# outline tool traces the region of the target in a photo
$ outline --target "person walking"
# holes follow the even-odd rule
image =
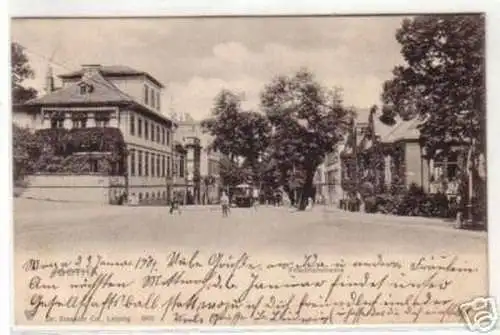
[[[222,193],[220,201],[222,210],[222,213],[223,217],[227,217],[229,213],[229,198],[224,191]]]
[[[259,191],[256,187],[255,189],[254,187],[252,196],[253,200],[253,206],[256,211],[259,203]]]
[[[180,200],[178,194],[175,194],[171,202],[170,210],[170,214],[173,214],[174,211],[177,211],[179,215],[182,214],[180,203]]]

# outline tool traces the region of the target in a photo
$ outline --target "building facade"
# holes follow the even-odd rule
[[[203,132],[200,121],[196,121],[188,115],[183,115],[176,118],[176,122],[178,125],[178,130],[176,134],[178,140],[182,142],[187,151],[186,168],[187,166],[187,181],[189,189],[193,196],[192,203],[199,204],[210,204],[218,201],[220,194],[220,181],[219,172],[220,154],[210,148],[212,141],[212,137]]]
[[[317,194],[322,196],[326,204],[335,204],[339,199],[341,197],[339,153],[337,152],[333,152],[325,155],[324,161],[317,169],[315,176],[314,183],[316,188]]]
[[[162,112],[162,93],[164,86],[150,74],[124,66],[83,65],[80,70],[60,76],[63,86],[58,89],[53,88],[53,79],[48,76],[46,94],[14,109],[13,119],[18,125],[34,129],[59,128],[72,129],[77,128],[108,127],[120,129],[127,147],[127,166],[123,188],[130,195],[137,197],[140,201],[159,200],[167,200],[171,199],[174,182],[174,166],[182,154],[175,148],[174,139],[176,124]]]
[[[353,196],[361,189],[363,184],[370,184],[376,193],[393,192],[406,189],[412,184],[422,188],[425,192],[432,193],[443,192],[451,197],[457,194],[459,169],[463,168],[466,151],[464,146],[451,146],[444,148],[443,155],[439,155],[432,158],[426,156],[424,149],[421,144],[419,127],[425,120],[418,117],[408,120],[396,119],[394,125],[387,125],[381,122],[375,109],[369,115],[367,122],[354,122],[341,155],[342,187],[345,194]]]

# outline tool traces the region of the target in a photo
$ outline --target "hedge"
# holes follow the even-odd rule
[[[465,201],[458,203],[455,201],[449,201],[447,196],[443,193],[429,194],[425,193],[422,188],[412,184],[406,192],[398,193],[385,193],[376,195],[372,195],[364,198],[365,212],[370,213],[380,213],[404,216],[415,216],[445,218],[455,218],[458,210],[466,212]],[[473,216],[475,220],[484,222],[486,215],[486,199],[483,193],[477,192],[481,196],[472,198],[473,208]]]
[[[122,174],[125,172],[127,152],[126,145],[120,130],[116,128],[104,128],[96,127],[94,128],[85,128],[65,129],[57,128],[40,130],[34,133],[35,140],[29,151],[30,158],[34,163],[32,167],[32,173],[66,173],[83,174],[94,172],[109,174]],[[93,171],[92,162],[97,162],[97,171]]]

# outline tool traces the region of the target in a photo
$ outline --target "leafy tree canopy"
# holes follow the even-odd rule
[[[349,125],[351,115],[343,106],[338,93],[328,90],[320,85],[309,71],[302,69],[292,76],[278,76],[265,88],[261,95],[261,107],[269,119],[272,127],[272,135],[270,144],[272,148],[272,155],[281,171],[289,181],[294,180],[301,180],[304,196],[299,208],[304,209],[306,205],[307,196],[312,190],[313,177],[317,167],[323,160],[326,154],[335,151],[338,145],[343,139]]]
[[[216,149],[229,158],[232,163],[231,166],[251,170],[250,176],[254,179],[258,174],[257,169],[260,157],[269,144],[270,138],[270,126],[269,122],[265,116],[259,113],[252,111],[244,111],[241,107],[241,98],[236,94],[227,90],[223,90],[216,97],[211,117],[202,122],[203,129],[213,137],[212,148]],[[241,161],[244,165],[238,164]]]
[[[11,73],[12,103],[16,104],[18,103],[22,103],[33,98],[37,96],[37,91],[32,88],[27,88],[22,85],[23,81],[27,79],[33,78],[34,72],[29,63],[28,57],[26,55],[22,46],[18,43],[12,42],[11,45]]]
[[[404,20],[401,27],[396,34],[396,39],[401,45],[401,52],[406,64],[393,69],[393,78],[384,83],[382,98],[387,106],[384,110],[384,119],[390,123],[390,116],[399,115],[404,119],[420,116],[424,116],[428,118],[421,130],[422,140],[432,156],[439,147],[448,144],[476,141],[482,153],[484,152],[485,138],[485,55],[484,48],[485,30],[484,17],[480,15],[468,15],[436,16],[421,16]]]

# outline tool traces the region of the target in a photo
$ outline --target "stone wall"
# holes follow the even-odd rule
[[[22,192],[19,196],[25,198],[39,199],[60,201],[90,202],[95,203],[109,203],[112,198],[118,195],[120,191],[124,189],[125,183],[125,178],[121,176],[85,175],[66,175],[58,174],[56,175],[29,175],[25,180],[25,186]]]

